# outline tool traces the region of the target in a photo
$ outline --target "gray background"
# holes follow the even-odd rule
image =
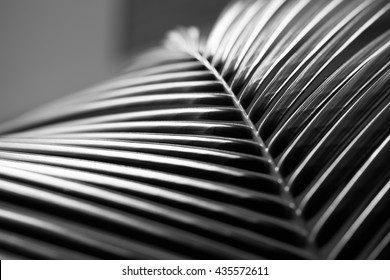
[[[163,38],[165,32],[179,24],[200,26],[204,29],[211,25],[228,1],[224,0],[203,1],[183,0],[57,0],[0,0],[0,122],[9,119],[31,108],[62,95],[80,90],[115,75],[121,68],[129,55],[147,46],[154,45]]]

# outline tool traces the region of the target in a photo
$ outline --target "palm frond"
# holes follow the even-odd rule
[[[381,259],[390,257],[390,57],[389,4],[385,1],[358,0],[354,1],[277,0],[273,1],[233,1],[222,13],[206,40],[195,27],[177,29],[168,34],[163,45],[134,58],[130,66],[117,77],[85,91],[73,94],[38,108],[0,126],[0,255],[16,258],[151,258],[316,259]]]

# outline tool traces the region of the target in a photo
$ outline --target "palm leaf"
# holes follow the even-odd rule
[[[388,21],[390,6],[386,1],[309,1],[237,1],[230,4],[222,13],[207,39],[203,38],[195,27],[179,28],[169,33],[163,45],[135,57],[129,67],[114,79],[40,107],[0,126],[0,255],[5,258],[150,258],[317,259],[373,259],[390,257],[390,168],[390,35]]]

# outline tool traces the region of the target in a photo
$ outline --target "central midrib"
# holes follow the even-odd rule
[[[255,126],[246,113],[245,109],[241,105],[233,91],[213,65],[198,52],[190,52],[190,55],[194,56],[196,59],[210,71],[212,72],[215,77],[222,85],[227,93],[231,95],[233,101],[236,107],[241,111],[242,117],[247,126],[251,128],[253,138],[259,145],[262,149],[265,156],[270,164],[271,168],[272,175],[276,177],[279,184],[282,190],[282,198],[286,200],[294,209],[294,220],[299,226],[305,230],[307,236],[308,236],[309,230],[306,223],[302,217],[297,211],[296,202],[294,198],[288,190],[286,182],[284,178],[279,171],[276,163],[274,159],[269,152],[268,148],[264,141],[258,134]],[[320,259],[323,259],[316,245],[307,238],[306,240],[309,250]]]

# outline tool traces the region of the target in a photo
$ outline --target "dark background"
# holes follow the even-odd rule
[[[224,0],[68,0],[61,1],[50,0],[0,0],[0,122],[9,119],[29,109],[62,95],[80,90],[111,77],[120,70],[130,55],[158,43],[167,31],[179,25],[187,26],[192,25],[198,26],[207,31],[228,1]]]

